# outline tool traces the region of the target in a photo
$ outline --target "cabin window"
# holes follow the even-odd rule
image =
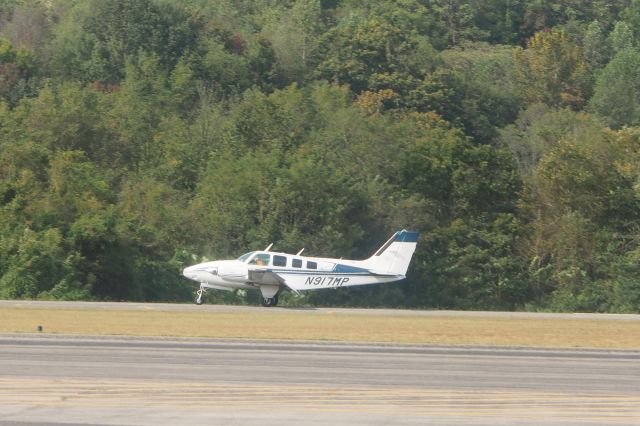
[[[293,259],[292,262],[292,266],[296,268],[301,268],[302,266],[302,260],[300,259]]]
[[[270,254],[260,253],[256,254],[254,258],[249,262],[249,264],[261,266],[266,266],[269,264],[270,258]]]
[[[287,263],[287,258],[284,256],[274,255],[273,262],[273,266],[286,267]]]
[[[312,261],[307,261],[307,269],[317,269],[317,263]]]

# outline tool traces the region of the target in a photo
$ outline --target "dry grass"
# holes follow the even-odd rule
[[[580,347],[640,349],[640,321],[610,321],[581,319],[453,317],[368,315],[351,315],[343,313],[273,312],[267,311],[245,312],[185,312],[124,310],[62,309],[37,309],[20,307],[0,308],[0,332],[36,333],[37,326],[42,325],[46,334],[69,334],[190,337],[366,342],[466,345],[508,345],[538,347]]]

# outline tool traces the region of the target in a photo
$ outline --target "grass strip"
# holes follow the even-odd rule
[[[355,315],[328,312],[320,315],[301,312],[274,313],[264,310],[253,312],[188,312],[124,310],[111,311],[107,310],[9,307],[0,309],[0,333],[35,333],[40,325],[44,333],[55,334],[147,336],[223,338],[395,343],[410,344],[485,345],[525,346],[530,347],[572,347],[622,349],[640,349],[640,321],[608,321],[589,319],[442,317]]]

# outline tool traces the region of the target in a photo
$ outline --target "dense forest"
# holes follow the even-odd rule
[[[620,312],[640,312],[640,0],[215,0],[0,0],[0,298],[157,301],[190,301],[196,286],[180,276],[182,267],[207,259],[235,257],[273,242],[275,250],[322,256],[367,257],[397,228],[417,229],[422,233],[407,279],[397,284],[313,292],[281,298],[281,305],[385,306],[389,307]],[[209,292],[209,303],[254,303],[258,294]]]

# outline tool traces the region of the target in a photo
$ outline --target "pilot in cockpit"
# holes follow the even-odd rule
[[[257,254],[250,262],[250,264],[260,266],[266,266],[268,265],[270,256],[267,254]]]

